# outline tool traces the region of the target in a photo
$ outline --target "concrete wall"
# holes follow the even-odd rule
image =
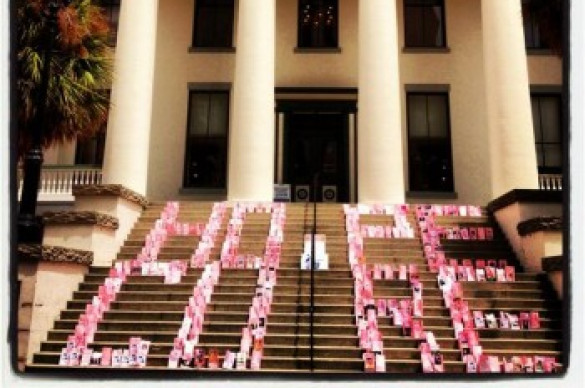
[[[17,341],[17,348],[18,367],[20,371],[23,371],[27,360],[29,343],[31,335],[31,322],[34,303],[37,263],[19,263],[17,278],[20,283],[18,306]]]
[[[75,211],[95,211],[116,217],[119,223],[119,227],[115,232],[115,246],[109,247],[108,252],[112,252],[117,253],[135,224],[143,210],[141,206],[135,203],[116,196],[78,196],[75,202]]]
[[[523,263],[524,268],[531,271],[542,271],[542,260],[544,257],[555,256],[563,256],[563,244],[562,231],[539,231],[525,236],[521,238],[522,249],[524,258]]]
[[[75,160],[76,141],[60,144],[56,144],[46,149],[44,153],[44,165],[69,165],[74,164]]]
[[[481,0],[446,0],[447,52],[422,53],[402,52],[400,56],[400,74],[403,93],[402,109],[404,160],[403,167],[408,180],[405,91],[404,85],[417,84],[450,84],[450,111],[455,190],[460,203],[485,203],[491,199],[487,128],[484,92],[484,79],[481,12]],[[231,83],[233,79],[235,53],[214,53],[188,52],[191,45],[195,0],[159,1],[154,90],[154,96],[147,196],[152,199],[176,198],[182,185],[188,105],[188,83],[220,82]],[[294,50],[297,43],[297,0],[277,0],[276,59],[275,80],[276,86],[307,86],[356,87],[358,50],[357,41],[357,0],[339,0],[339,53],[299,53]],[[528,55],[530,83],[534,85],[560,85],[562,81],[562,67],[560,59],[549,55]],[[397,1],[399,47],[404,46],[403,1]],[[423,202],[437,202],[431,198]]]
[[[563,204],[537,203],[520,203],[516,202],[494,212],[495,217],[520,262],[525,268],[536,271],[541,271],[541,258],[545,256],[562,255],[562,233],[558,232],[539,232],[534,234],[534,238],[530,237],[521,237],[518,232],[517,227],[520,222],[537,217],[561,217]]]
[[[34,278],[34,295],[32,303],[32,312],[30,320],[30,333],[28,341],[27,357],[27,361],[31,363],[34,352],[39,351],[41,342],[46,339],[48,331],[52,328],[55,321],[59,316],[61,311],[66,307],[67,300],[71,299],[72,293],[78,289],[78,285],[83,279],[84,275],[87,271],[87,265],[72,263],[64,263],[40,261],[37,267],[36,275]],[[30,298],[30,290],[27,290],[27,298]],[[24,288],[21,294],[21,301],[23,301]],[[23,323],[28,318],[23,316]]]
[[[114,229],[106,228],[96,225],[46,225],[43,237],[43,245],[56,246],[60,246],[68,248],[92,251],[94,255],[94,259],[92,265],[110,267],[119,250],[119,246],[116,242]]]
[[[563,279],[563,275],[562,271],[553,271],[548,273],[549,280],[550,280],[553,287],[557,293],[558,296],[562,301],[563,297],[563,284],[564,286]]]

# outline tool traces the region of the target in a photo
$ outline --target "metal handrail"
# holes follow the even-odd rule
[[[314,312],[315,308],[314,303],[314,282],[315,260],[315,237],[317,229],[317,192],[319,180],[319,173],[315,172],[313,180],[313,222],[311,234],[311,275],[310,298],[310,365],[311,371],[314,371]]]

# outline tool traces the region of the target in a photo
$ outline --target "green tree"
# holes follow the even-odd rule
[[[32,127],[39,104],[46,103],[45,128],[43,143],[44,147],[57,143],[90,137],[102,128],[107,119],[109,100],[106,90],[110,86],[112,70],[112,53],[108,43],[108,23],[99,6],[90,0],[75,0],[58,12],[57,29],[51,63],[51,72],[46,102],[38,101],[42,70],[45,65],[43,53],[47,50],[48,39],[47,32],[47,12],[49,0],[16,0],[17,80],[18,128],[18,154],[22,157],[30,145]]]

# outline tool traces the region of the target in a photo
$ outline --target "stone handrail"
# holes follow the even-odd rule
[[[102,169],[98,167],[78,165],[71,165],[69,166],[43,166],[41,173],[41,180],[39,190],[39,201],[73,201],[72,186],[98,185],[102,183]],[[20,198],[23,180],[23,176],[22,169],[19,168],[17,177],[18,181],[18,197]]]
[[[563,187],[563,178],[562,174],[539,174],[539,188],[542,190],[553,190],[562,191]]]

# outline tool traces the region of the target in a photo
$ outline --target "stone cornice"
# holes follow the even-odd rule
[[[519,235],[523,237],[530,234],[541,231],[563,231],[563,222],[562,218],[558,217],[537,217],[520,222],[517,226],[517,230]]]
[[[563,204],[563,191],[549,191],[534,189],[515,189],[489,202],[487,207],[490,212],[495,212],[512,204],[517,202],[530,203],[554,203]]]
[[[149,204],[148,200],[144,196],[133,191],[119,184],[106,184],[102,185],[77,185],[73,187],[73,194],[75,197],[82,196],[117,196],[139,205],[144,208]]]
[[[30,260],[55,262],[72,263],[91,265],[93,261],[93,252],[57,246],[52,246],[33,244],[19,244],[17,250],[19,259],[26,260]]]
[[[43,221],[45,225],[94,225],[115,230],[119,228],[119,223],[116,217],[93,211],[62,211],[60,212],[45,212],[43,215]]]
[[[558,271],[562,271],[563,269],[563,257],[561,256],[552,256],[548,257],[543,257],[542,260],[542,267],[545,272]]]

